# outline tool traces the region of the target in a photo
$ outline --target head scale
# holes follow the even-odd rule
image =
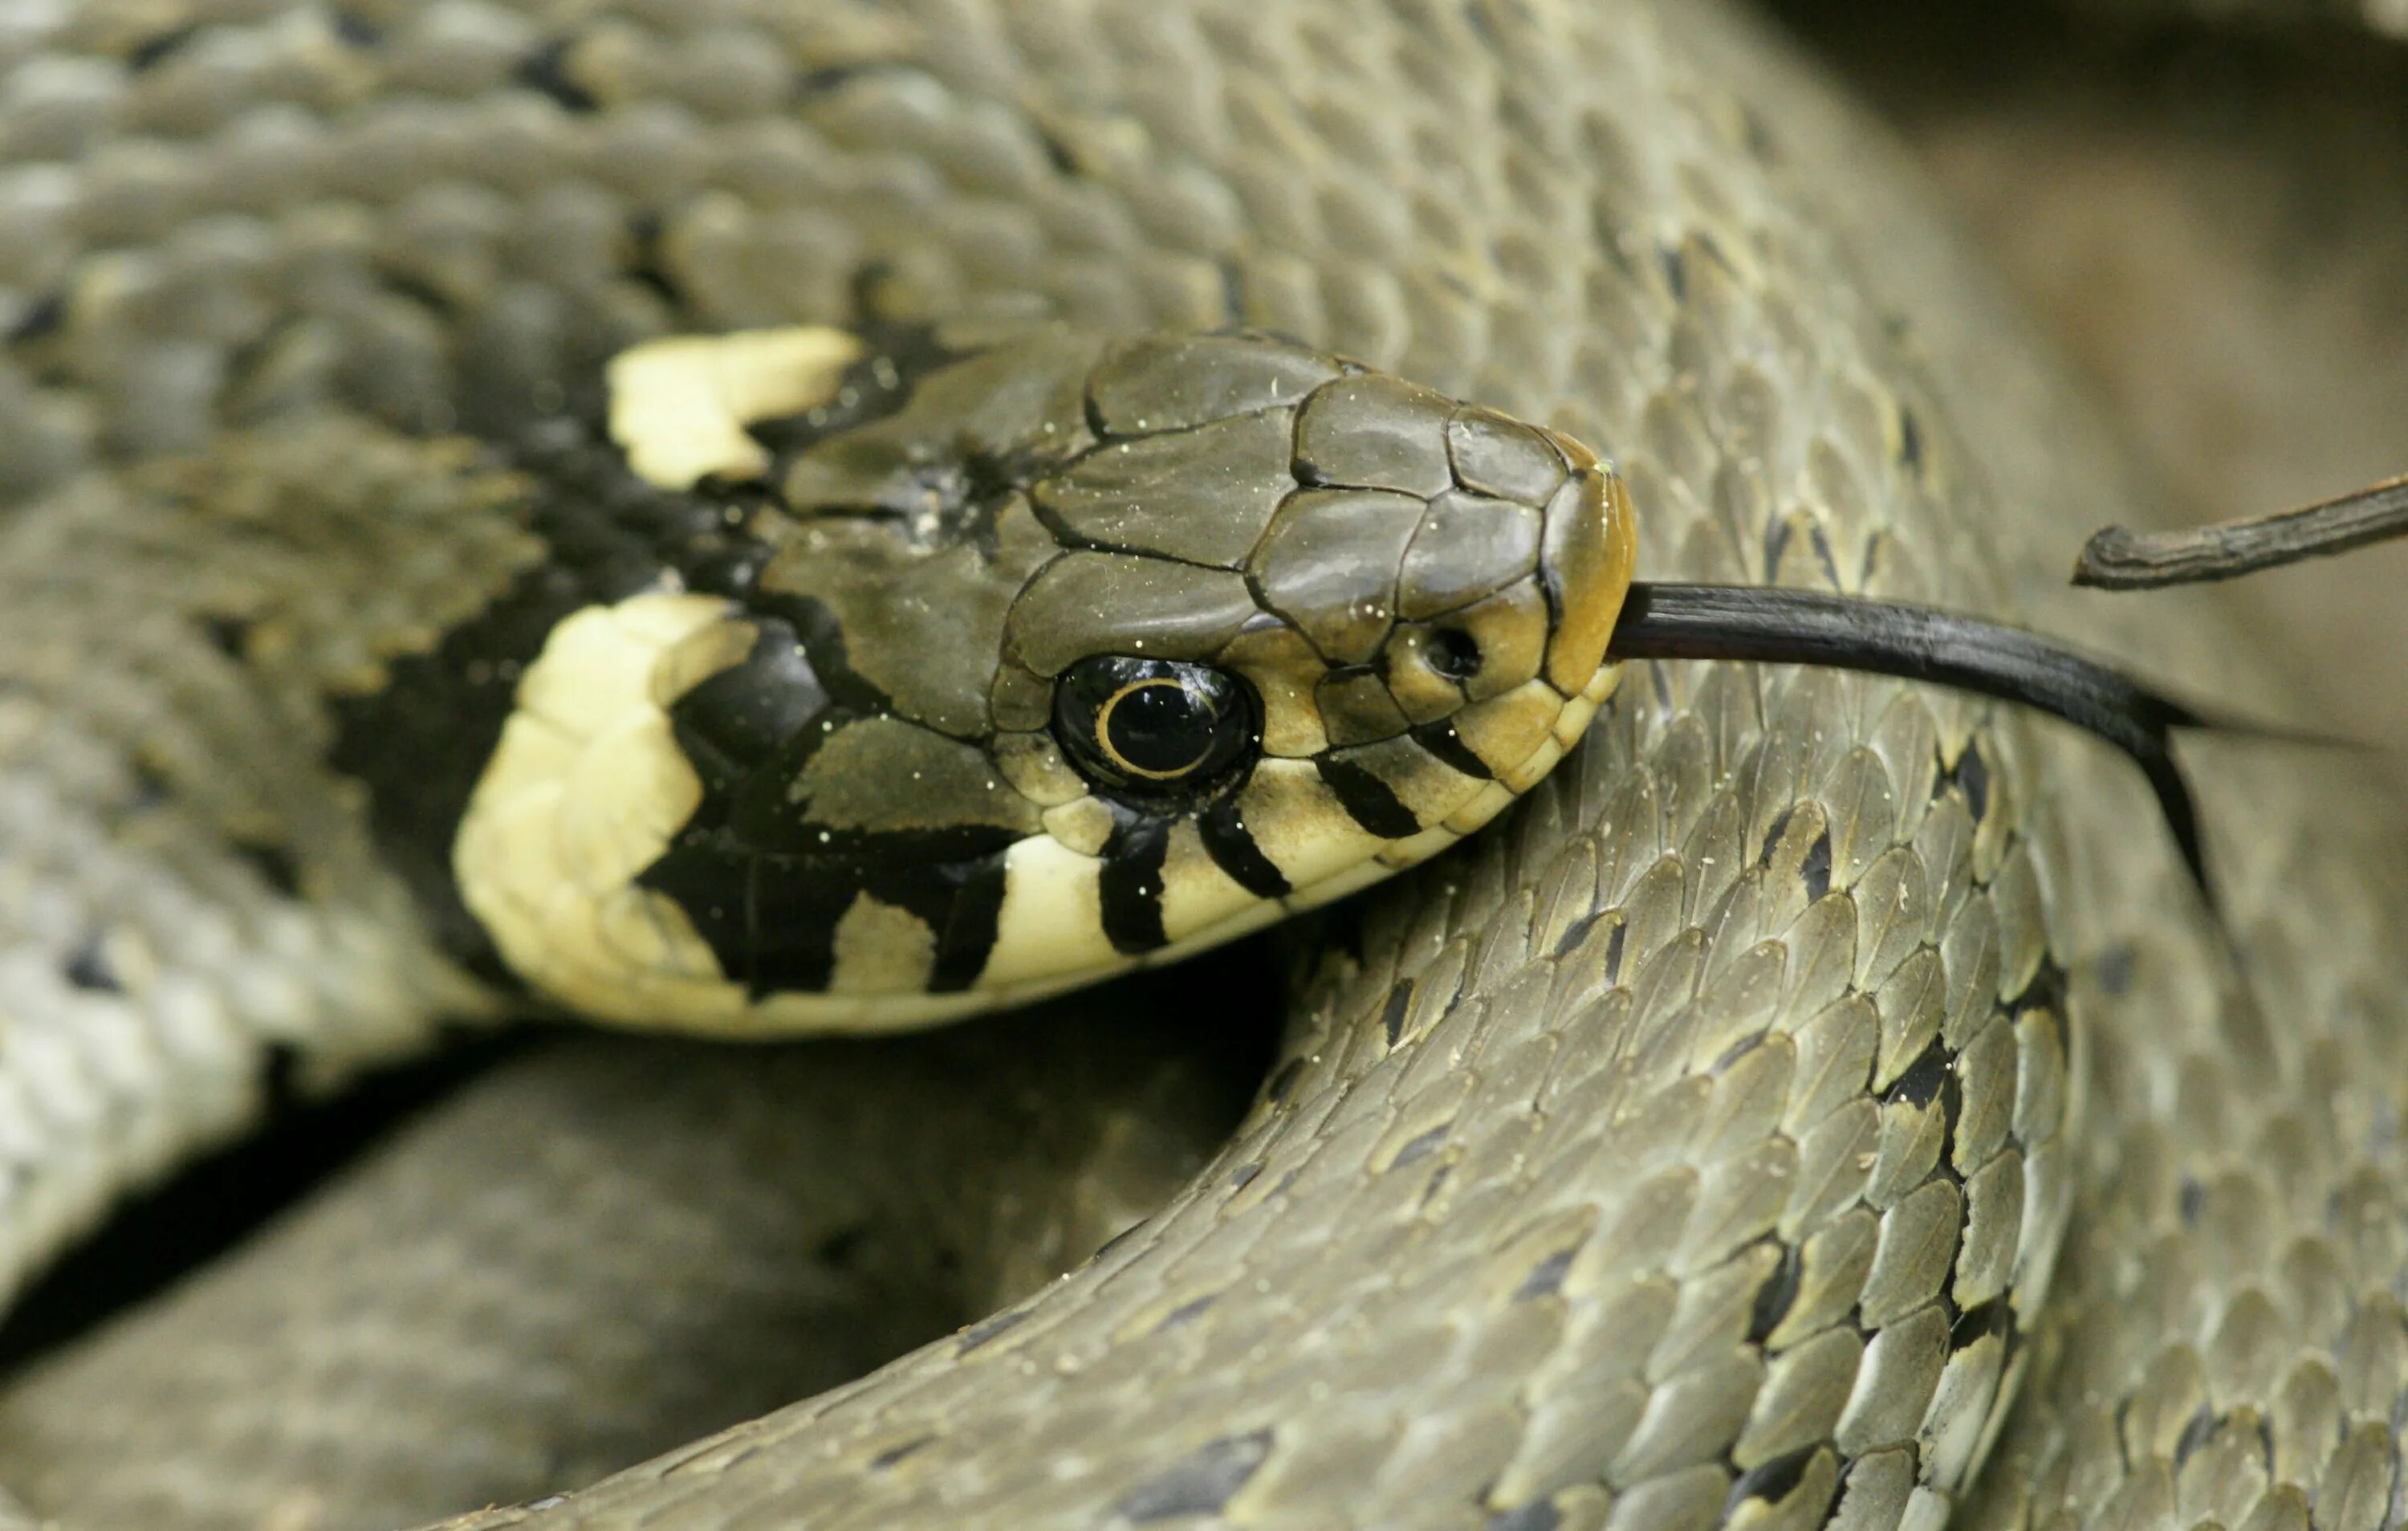
[[[708,383],[734,418],[695,426],[691,388],[668,441],[621,417],[612,431],[639,471],[650,463],[729,501],[732,535],[685,556],[683,581],[593,615],[639,703],[614,726],[648,747],[566,768],[556,816],[608,819],[613,854],[584,856],[595,910],[559,942],[479,909],[507,958],[571,1003],[632,1020],[735,1031],[909,1025],[1010,1004],[1224,940],[1419,861],[1480,826],[1554,766],[1612,685],[1603,654],[1632,571],[1632,517],[1614,472],[1571,441],[1289,342],[1248,334],[1108,339],[1052,330],[992,343],[824,352],[817,383],[795,376],[801,342],[736,336],[770,372],[756,378],[718,351]],[[474,802],[455,856],[472,908],[480,902],[466,852],[481,822]],[[611,806],[579,802],[578,773],[616,780]]]

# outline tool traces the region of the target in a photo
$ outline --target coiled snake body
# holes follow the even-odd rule
[[[1283,332],[1610,453],[1627,480],[1649,571],[1828,585],[2059,618],[2042,583],[2124,481],[2060,388],[1873,165],[1885,152],[1718,10],[1598,4],[1028,4],[276,7],[60,7],[0,35],[0,281],[17,307],[0,384],[0,473],[17,504],[0,543],[0,1249],[19,1281],[128,1187],[252,1118],[270,1053],[333,1074],[488,1010],[378,846],[375,746],[319,696],[390,697],[394,663],[484,609],[521,556],[470,447],[589,407],[608,358],[670,333],[877,324]],[[1373,1524],[1515,1527],[1975,1523],[2366,1526],[2398,1523],[2408,1359],[2400,975],[2379,937],[2401,891],[2354,789],[2286,757],[2213,761],[2207,808],[2242,974],[2229,974],[2131,783],[2093,749],[1984,705],[1881,682],[1725,667],[1631,675],[1580,748],[1491,832],[1381,892],[1315,964],[1262,1098],[1181,1192],[1066,1279],[864,1379],[583,1490],[468,1516],[461,1525]],[[82,1524],[352,1524],[326,1495],[248,1493],[151,1452],[85,1382],[30,1382],[0,1425],[28,1509]],[[479,1459],[522,1426],[517,1376],[424,1439],[469,1441],[454,1492],[393,1491],[405,1510],[552,1486],[549,1463]],[[597,1241],[512,1275],[497,1226],[465,1235],[438,1294],[541,1305],[619,1257]],[[2083,634],[2246,695],[2265,683],[2217,629],[2113,630],[2085,608]],[[244,1389],[238,1332],[113,1373]],[[401,1225],[480,1194],[471,1159],[367,1218]],[[253,1435],[308,1439],[311,1406],[221,1396]],[[642,1155],[742,1177],[745,1151],[645,1136]],[[261,1268],[249,1298],[289,1314],[325,1273]],[[371,1394],[342,1434],[403,1429]],[[1109,1234],[1135,1209],[1097,1206],[1068,1224]],[[755,1082],[810,1100],[807,1063]],[[660,1284],[701,1265],[659,1243]]]

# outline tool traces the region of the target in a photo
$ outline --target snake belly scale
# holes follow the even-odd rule
[[[609,361],[671,336],[885,324],[989,334],[1275,331],[1521,421],[1570,480],[1581,441],[1619,465],[1643,568],[1700,579],[1813,584],[1996,609],[2078,528],[2018,512],[2107,493],[2114,461],[1878,167],[1884,152],[1720,7],[1552,3],[705,5],[223,5],[41,7],[0,34],[0,279],[14,314],[0,380],[0,911],[5,1259],[18,1282],[129,1187],[252,1119],[268,1053],[334,1075],[498,1007],[460,963],[501,903],[444,903],[456,838],[396,823],[369,715],[459,699],[409,687],[449,639],[562,566],[522,512],[609,454],[545,432],[554,416],[598,419]],[[1053,1525],[1583,1526],[2064,1524],[2384,1525],[2400,1520],[2397,1414],[2408,1391],[2399,971],[2379,939],[2400,889],[2351,787],[2236,765],[2207,800],[2248,972],[2228,981],[2118,764],[1983,705],[1886,683],[1721,667],[1627,674],[1585,740],[1493,829],[1380,892],[1297,996],[1283,1064],[1246,1121],[1183,1192],[1069,1278],[867,1378],[587,1488],[467,1515],[462,1526]],[[597,582],[483,657],[512,698],[571,610],[618,611],[595,645],[679,654],[655,715],[777,653],[722,633],[729,594],[602,540],[580,551]],[[111,1451],[107,1414],[8,1413],[0,1441],[34,1512],[85,1525],[171,1524],[179,1494]],[[625,499],[744,512],[743,473],[792,475],[811,445],[770,432],[678,442]],[[813,975],[935,989],[941,949],[899,895],[838,910]],[[2231,638],[2187,626],[2117,637],[2245,690],[2261,673]],[[464,825],[492,746],[437,762]],[[1214,758],[1125,735],[1127,776]],[[686,909],[720,978],[767,988]],[[1078,705],[1111,714],[1152,672],[1116,673]],[[1418,486],[1417,527],[1473,475]],[[1277,685],[1253,681],[1274,755]]]

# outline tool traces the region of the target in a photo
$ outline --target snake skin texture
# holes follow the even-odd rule
[[[46,1365],[0,1402],[0,1479],[68,1526],[366,1526],[520,1497],[450,1524],[498,1527],[1421,1525],[1518,1530],[1784,1525],[2377,1527],[2401,1521],[2408,1213],[2398,841],[2344,764],[2213,741],[2197,748],[2229,945],[2186,891],[2140,786],[2105,752],[2001,709],[1893,684],[1778,670],[1660,667],[1630,675],[1581,751],[1496,828],[1320,932],[1269,1082],[1226,1141],[1201,1088],[1062,1065],[1140,996],[1025,1024],[1010,1062],[815,1062],[599,1044],[535,1053],[422,1123],[229,1266]],[[1052,310],[1091,325],[1268,325],[1585,441],[1627,475],[1648,576],[1825,585],[2017,615],[2266,712],[2283,691],[2211,606],[2101,605],[2054,587],[2082,530],[2147,494],[1941,230],[1884,144],[1744,22],[1701,5],[915,0],[900,7],[366,5],[323,11],[227,0],[216,8],[41,7],[0,22],[0,451],[8,593],[30,600],[60,525],[143,526],[165,455],[348,431],[315,493],[387,493],[422,437],[541,407],[625,342],[674,328]],[[329,787],[286,764],[312,720],[233,718],[201,636],[102,624],[65,592],[0,642],[0,1242],[19,1281],[126,1188],[255,1117],[271,1053],[330,1075],[424,1042],[452,998]],[[989,1192],[882,1135],[987,1156],[1059,1110],[1032,1234],[924,1311],[832,1317],[830,1231]],[[595,1457],[717,1420],[668,1363],[649,1421],[612,1416],[648,1316],[681,1365],[679,1318],[844,1330],[821,1370],[764,1365],[721,1401],[735,1409],[1015,1293],[1011,1305],[865,1377],[579,1490]],[[714,1134],[828,1100],[912,1119],[769,1133],[742,1151]],[[925,1104],[940,1084],[1019,1099],[1018,1113]],[[522,1364],[590,1345],[581,1387]],[[1250,1006],[1261,990],[1220,967],[1192,986]],[[865,1186],[812,1170],[867,1137]],[[188,1415],[150,1378],[207,1376]],[[202,497],[239,515],[241,473]]]

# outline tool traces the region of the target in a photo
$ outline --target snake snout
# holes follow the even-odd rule
[[[1572,464],[1570,476],[1546,504],[1539,563],[1554,618],[1544,670],[1545,680],[1561,695],[1577,698],[1598,685],[1607,648],[1632,580],[1636,553],[1635,519],[1625,484],[1614,469],[1571,440],[1550,434]]]
[[[1576,442],[1482,409],[1466,407],[1448,425],[1456,487],[1433,498],[1403,561],[1394,628],[1377,668],[1416,745],[1458,775],[1479,780],[1485,788],[1438,819],[1455,833],[1464,833],[1542,778],[1579,738],[1612,684],[1605,651],[1630,580],[1635,549],[1627,498],[1614,471]],[[1349,745],[1345,713],[1324,702],[1332,744]]]

